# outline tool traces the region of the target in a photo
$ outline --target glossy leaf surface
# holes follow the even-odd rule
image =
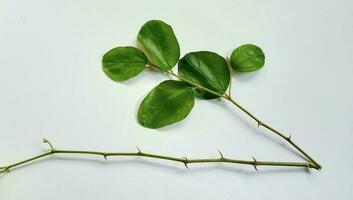
[[[163,127],[180,121],[184,119],[191,111],[193,107],[194,103],[194,92],[192,87],[187,83],[179,81],[172,80],[168,80],[161,83],[149,92],[142,102],[139,108],[138,115],[138,119],[140,124],[145,127],[154,129]]]
[[[205,51],[199,51],[186,54],[178,63],[178,70],[179,76],[183,78],[220,94],[224,94],[227,89],[229,85],[230,77],[230,73],[228,65],[225,59],[221,56],[213,52]],[[198,89],[196,92],[196,96],[200,98],[207,99],[217,98],[218,96],[207,91]]]
[[[180,50],[179,45],[173,30],[171,26],[162,21],[158,20],[151,20],[144,24],[139,32],[137,37],[139,45],[141,45],[149,60],[153,64],[157,66],[161,69],[165,71],[170,69],[175,66],[179,59],[180,55]]]
[[[250,72],[255,71],[263,67],[265,62],[265,56],[262,50],[262,49],[255,45],[251,44],[247,44],[239,47],[232,52],[230,60],[231,65],[233,69],[239,72]]]
[[[106,53],[103,57],[102,63],[103,65],[103,70],[108,77],[113,80],[118,81],[123,81],[132,78],[140,73],[144,70],[145,66],[148,62],[147,58],[142,51],[134,47],[118,47],[111,50]]]

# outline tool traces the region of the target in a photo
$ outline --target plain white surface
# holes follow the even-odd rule
[[[220,164],[200,165],[191,165],[189,171],[181,164],[148,159],[112,158],[107,163],[99,157],[87,157],[57,156],[19,168],[4,176],[0,176],[0,200],[75,199],[154,199],[344,199],[352,199],[353,101],[353,69],[352,65],[353,49],[353,2],[348,0],[326,1],[287,0],[215,1],[192,1],[188,0],[170,1],[47,1],[0,1],[0,166],[46,151],[47,147],[39,142],[44,137],[49,139],[59,148],[65,148],[113,151],[135,151],[136,145],[148,152],[191,157],[218,157],[216,149],[221,149],[226,156],[249,160],[253,155],[259,160],[286,161],[302,161],[301,157],[279,138],[263,129],[258,129],[252,120],[225,101],[198,101],[188,118],[180,123],[160,130],[145,129],[137,123],[136,116],[138,105],[149,90],[167,77],[161,74],[145,71],[137,77],[124,83],[116,83],[108,79],[101,70],[101,56],[112,47],[135,44],[138,30],[148,19],[162,19],[173,26],[181,47],[181,55],[195,50],[210,50],[226,56],[236,47],[245,43],[255,43],[262,47],[267,58],[265,67],[259,72],[238,75],[233,78],[233,94],[238,101],[260,118],[289,135],[324,166],[322,171],[282,168],[261,167],[258,173],[250,166]]]

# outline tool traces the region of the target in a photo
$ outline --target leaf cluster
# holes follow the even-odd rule
[[[152,67],[175,76],[179,80],[167,80],[162,82],[150,91],[139,106],[138,115],[138,120],[141,125],[148,128],[160,128],[180,121],[186,118],[191,111],[194,105],[195,98],[208,99],[214,99],[223,96],[230,87],[231,79],[231,69],[240,72],[251,72],[262,68],[265,62],[265,57],[263,51],[255,45],[251,44],[245,44],[235,49],[231,55],[228,63],[224,57],[214,52],[206,51],[189,52],[180,59],[180,46],[173,30],[171,26],[164,22],[159,20],[150,20],[142,26],[137,36],[138,48],[130,46],[120,47],[113,48],[104,55],[102,60],[103,70],[108,77],[115,81],[122,81],[130,79],[136,76],[148,67]],[[178,74],[175,74],[171,69],[178,64]]]

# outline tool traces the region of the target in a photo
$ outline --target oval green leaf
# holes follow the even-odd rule
[[[107,52],[103,57],[102,63],[103,65],[103,70],[108,77],[113,80],[118,81],[123,81],[131,78],[137,75],[145,69],[145,65],[149,62],[147,58],[142,51],[134,47],[125,46],[127,47],[117,47]]]
[[[201,86],[218,93],[222,95],[227,89],[229,85],[230,77],[230,73],[228,65],[225,59],[221,56],[213,52],[205,51],[199,51],[186,54],[178,63],[178,72],[181,78],[188,80]],[[195,92],[197,97],[205,99],[211,99],[220,97],[204,90],[197,89]]]
[[[251,44],[246,44],[239,47],[232,52],[230,60],[231,65],[233,69],[239,72],[250,72],[255,71],[263,67],[265,62],[265,56],[261,48],[255,45]]]
[[[151,63],[157,66],[161,69],[165,71],[169,70],[176,65],[179,59],[180,55],[180,48],[172,27],[164,22],[159,20],[151,20],[144,24],[139,32],[137,37],[139,44],[143,49]]]
[[[179,81],[172,80],[168,80],[161,83],[149,92],[142,102],[139,108],[138,115],[138,119],[140,124],[145,127],[154,129],[163,127],[180,121],[184,119],[189,114],[193,107],[194,103],[194,93],[192,87],[187,83]]]

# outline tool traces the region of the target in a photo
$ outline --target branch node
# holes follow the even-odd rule
[[[257,161],[253,156],[252,158],[254,161],[252,163],[253,166],[256,171],[259,171],[257,167]]]
[[[54,151],[55,149],[49,140],[48,140],[44,138],[43,138],[42,142],[48,144],[50,148],[50,151]]]
[[[184,160],[183,162],[186,168],[189,169],[188,165],[187,165],[189,161],[187,157],[181,157],[185,159]]]

